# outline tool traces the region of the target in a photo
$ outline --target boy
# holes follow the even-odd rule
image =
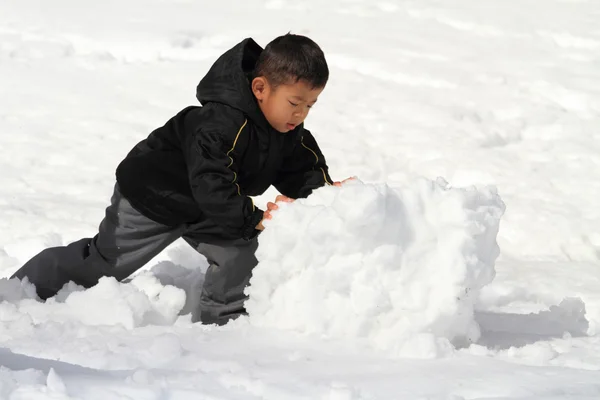
[[[269,203],[266,213],[255,207],[250,196],[261,195],[273,184],[282,194],[276,201],[287,201],[308,196],[314,189],[332,183],[325,160],[314,138],[303,126],[303,121],[327,83],[329,73],[324,54],[317,44],[307,37],[289,34],[273,39],[264,50],[249,37],[225,53],[216,61],[197,87],[197,97],[202,106],[187,107],[135,146],[117,168],[115,190],[97,235],[64,246],[47,249],[38,254],[12,276],[22,279],[26,277],[36,286],[39,297],[45,299],[55,295],[65,283],[72,281],[87,288],[96,284],[101,277],[110,276],[123,280],[144,265],[171,243],[181,237],[207,258],[209,265],[200,297],[199,318],[202,322],[222,324],[244,313],[244,291],[256,263],[257,234],[264,228],[262,222],[270,217],[269,211],[277,208],[276,203]]]

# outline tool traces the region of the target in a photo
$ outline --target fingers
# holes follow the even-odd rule
[[[285,202],[290,203],[294,201],[295,200],[291,198],[283,195],[279,195],[277,196],[276,197],[275,202]]]
[[[268,211],[273,211],[278,209],[279,207],[276,203],[279,202],[283,202],[290,203],[294,201],[294,199],[288,197],[283,195],[278,195],[275,200],[275,203],[273,202],[269,202],[267,203],[267,207]]]
[[[288,197],[283,195],[278,195],[275,200],[275,203],[273,202],[268,202],[267,205],[267,209],[268,210],[263,213],[263,219],[256,227],[256,229],[260,230],[264,230],[264,229],[263,221],[268,220],[272,219],[272,214],[271,212],[279,209],[279,207],[276,203],[279,202],[284,202],[289,203],[294,201],[294,199]]]
[[[258,224],[255,228],[256,229],[262,231],[265,229],[263,222],[266,220],[268,220],[272,219],[272,215],[271,215],[270,211],[266,211],[264,212],[263,213],[263,218]]]
[[[333,184],[333,186],[340,187],[345,183],[349,182],[350,181],[355,180],[358,178],[355,176],[344,179],[345,180],[339,181],[335,181]]]

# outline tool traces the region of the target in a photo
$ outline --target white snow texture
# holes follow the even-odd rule
[[[250,297],[246,304],[252,323],[261,326],[290,329],[338,338],[366,338],[373,347],[406,356],[437,356],[452,348],[449,342],[457,339],[478,340],[480,332],[473,315],[474,305],[481,288],[491,282],[495,274],[494,263],[499,253],[496,237],[504,206],[494,188],[452,188],[440,179],[436,182],[421,180],[408,187],[394,189],[384,184],[376,185],[351,181],[340,188],[331,186],[317,190],[308,198],[290,204],[282,203],[262,235],[257,256],[259,263],[255,269],[247,293]]]
[[[300,0],[113,0],[94,2],[75,0],[0,0],[0,400],[86,399],[259,400],[598,400],[600,396],[600,59],[599,0]],[[132,147],[186,106],[197,105],[196,86],[218,56],[248,36],[262,45],[289,31],[311,37],[323,48],[330,71],[329,82],[304,123],[318,141],[334,180],[358,176],[340,187],[322,187],[307,199],[281,204],[259,239],[258,263],[247,291],[249,315],[222,326],[192,323],[208,261],[181,239],[176,241],[125,282],[105,278],[88,291],[71,283],[48,302],[40,302],[31,283],[6,279],[40,250],[96,235],[115,184],[115,169]],[[262,210],[278,193],[272,189],[253,199]]]

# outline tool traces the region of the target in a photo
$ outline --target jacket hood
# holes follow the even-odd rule
[[[244,113],[257,124],[267,130],[270,126],[259,107],[251,90],[250,79],[259,56],[263,49],[251,38],[246,38],[218,58],[197,86],[197,92],[196,96],[200,103],[204,105],[209,102],[215,102],[222,103],[237,109]]]

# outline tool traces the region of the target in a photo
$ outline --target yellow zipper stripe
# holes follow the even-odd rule
[[[319,158],[315,151],[314,151],[310,148],[304,144],[303,139],[304,141],[304,137],[302,137],[301,142],[302,146],[311,152],[315,157],[315,166],[318,164],[319,160]],[[332,185],[331,184],[327,179],[326,173],[325,172],[323,168],[320,168],[323,174],[325,183],[328,185]]]
[[[327,179],[325,171],[324,172],[323,168],[320,168],[323,174],[325,182],[328,185],[332,185]]]
[[[246,119],[243,124],[240,128],[237,134],[232,147],[226,154],[230,159],[230,163],[227,167],[228,169],[232,165],[234,161],[230,154],[235,148],[236,145],[240,135],[242,131],[247,124],[247,119]],[[239,185],[236,181],[237,181],[237,174],[234,170],[233,172],[234,176],[232,183],[236,185],[237,189],[237,193],[241,196],[241,189]],[[253,211],[255,210],[255,206],[252,198],[248,196],[250,199],[252,203]]]
[[[242,131],[247,124],[247,119],[246,119],[241,127],[238,132],[236,136],[232,147],[226,154],[230,159],[231,160],[229,165],[227,167],[229,168],[233,163],[233,159],[230,155],[230,154],[234,149],[237,143],[239,137]],[[236,178],[234,176],[234,183]]]

